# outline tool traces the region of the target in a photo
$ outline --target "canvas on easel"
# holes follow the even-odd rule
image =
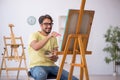
[[[79,10],[75,9],[70,9],[68,13],[66,25],[63,38],[62,42],[61,51],[64,51],[67,40],[69,34],[76,34],[77,23],[79,12]],[[82,19],[82,23],[80,27],[81,27],[79,30],[79,34],[87,34],[88,36],[86,40],[87,40],[85,43],[86,49],[87,47],[87,45],[88,41],[90,33],[92,23],[94,15],[94,11],[90,10],[84,10],[83,18]],[[72,51],[73,49],[74,40],[73,38],[70,44],[69,51]],[[89,54],[89,51],[86,52]],[[68,53],[69,54],[72,52]]]

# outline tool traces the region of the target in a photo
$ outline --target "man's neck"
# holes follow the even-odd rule
[[[40,31],[41,34],[45,36],[48,36],[48,34],[43,31]]]

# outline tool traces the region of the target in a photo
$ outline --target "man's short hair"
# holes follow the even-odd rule
[[[38,20],[40,25],[41,24],[42,24],[45,18],[46,19],[50,19],[52,24],[53,20],[51,16],[47,14],[46,15],[40,16]]]

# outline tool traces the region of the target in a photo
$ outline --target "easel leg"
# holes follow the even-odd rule
[[[3,63],[5,64],[5,71],[6,69],[7,79],[9,80],[8,71],[8,70],[5,59],[3,59]]]
[[[85,78],[86,78],[86,80],[89,80],[88,69],[87,69],[86,58],[85,58],[85,54],[81,53],[82,59],[84,61],[82,62],[84,64],[84,67],[82,67],[82,78],[83,78],[83,75],[85,71]],[[83,80],[83,79],[82,80]]]
[[[72,64],[74,64],[76,59],[76,51],[77,43],[77,39],[75,37],[75,40],[73,52],[72,60]],[[72,80],[73,71],[74,69],[74,65],[71,65],[70,68],[69,77],[68,75],[68,80]]]
[[[85,72],[86,80],[89,80],[88,69],[87,68],[87,64],[85,67]]]
[[[78,41],[80,46],[80,50],[82,63],[84,67],[82,68],[85,68],[80,70],[84,70],[80,72],[82,73],[81,75],[83,78],[83,73],[86,72],[85,73],[86,80],[89,80],[88,72],[87,67],[85,55],[85,51],[84,46],[82,41],[82,37],[80,37],[82,36],[78,37]],[[82,79],[82,78],[81,78],[81,79]]]
[[[84,67],[81,67],[81,73],[80,77],[81,75],[81,80],[83,80],[83,78],[84,76],[83,76],[85,72],[85,75],[86,80],[89,80],[89,78],[87,66],[85,58],[85,56],[81,58],[83,58],[83,61]]]
[[[67,52],[66,54],[66,51],[63,56],[63,58],[60,66],[59,69],[58,73],[57,78],[56,80],[60,80],[60,79],[62,72],[65,61]]]
[[[17,80],[18,80],[20,69],[22,61],[22,57],[18,59],[20,59],[20,61],[17,74]]]
[[[68,79],[68,80],[72,80],[72,76],[74,68],[74,67],[75,66],[71,65],[69,74]],[[75,61],[76,55],[75,51],[73,53],[72,62],[74,65]]]
[[[3,67],[4,60],[6,49],[4,47],[4,53],[1,55],[3,55],[2,60],[0,72],[0,78],[1,76],[1,75]]]
[[[0,78],[1,76],[3,66],[3,62],[4,60],[2,57],[2,60],[0,72]]]
[[[26,68],[27,80],[31,80],[30,79],[28,75],[28,71],[26,61],[25,57],[24,55],[24,60],[25,68]]]
[[[81,67],[80,70],[80,80],[83,80],[83,76],[84,72],[83,71],[83,67]],[[81,63],[82,65],[82,60]]]
[[[60,79],[62,72],[65,61],[67,55],[68,47],[69,49],[70,40],[70,36],[68,36],[68,38],[65,48],[64,53],[63,51],[63,56],[61,64],[58,72],[57,79],[55,80],[60,80]]]

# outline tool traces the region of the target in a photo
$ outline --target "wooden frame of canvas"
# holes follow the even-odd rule
[[[65,47],[68,35],[71,34],[76,34],[77,28],[76,30],[78,17],[79,11],[79,10],[70,9],[69,12],[67,19],[66,27],[64,33],[65,31],[64,36],[62,42],[61,51],[63,51]],[[90,10],[84,10],[83,18],[82,21],[82,25],[81,23],[80,28],[77,34],[87,34],[88,37],[86,38],[90,38],[89,37],[90,32],[93,19],[94,13],[94,11]],[[69,51],[72,51],[74,42],[74,40],[72,40],[70,44]],[[88,39],[83,40],[85,41],[85,48],[87,48]],[[87,53],[90,53],[90,51],[87,51]]]

